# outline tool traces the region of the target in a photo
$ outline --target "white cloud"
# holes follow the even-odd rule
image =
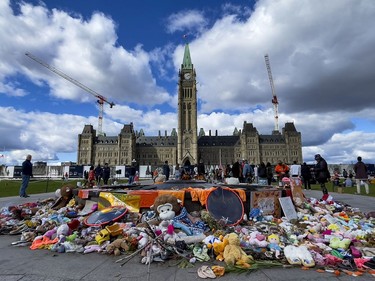
[[[177,31],[183,32],[187,30],[188,31],[197,30],[201,31],[207,24],[207,21],[204,16],[204,13],[200,11],[194,10],[185,10],[171,15],[168,17],[166,26],[168,34],[169,33],[173,33]]]
[[[234,127],[241,129],[244,121],[252,122],[261,134],[269,134],[273,129],[274,119],[271,100],[272,96],[263,55],[269,53],[275,87],[279,102],[279,124],[281,129],[285,122],[294,121],[298,130],[302,132],[304,158],[311,161],[315,153],[329,156],[326,160],[349,163],[359,155],[375,163],[375,149],[372,144],[374,128],[367,130],[361,127],[361,123],[374,123],[375,53],[375,34],[372,29],[375,24],[375,2],[371,0],[325,1],[291,0],[281,1],[259,0],[253,8],[223,4],[221,17],[212,19],[206,11],[188,10],[174,12],[166,21],[168,32],[188,32],[194,35],[189,39],[192,59],[197,72],[199,104],[198,126],[213,132],[217,129],[220,135],[232,134]],[[44,6],[35,6],[21,2],[20,14],[13,14],[8,1],[0,1],[0,38],[2,42],[0,56],[0,92],[8,97],[22,97],[30,93],[17,79],[22,75],[40,87],[48,85],[54,102],[69,100],[92,103],[95,99],[74,85],[27,58],[24,53],[29,51],[85,85],[114,101],[116,105],[112,110],[106,109],[103,127],[107,135],[117,135],[124,123],[133,122],[136,130],[143,128],[147,136],[177,128],[176,99],[177,87],[175,82],[183,57],[183,46],[176,46],[169,42],[147,53],[140,44],[131,50],[118,44],[117,24],[108,16],[98,12],[87,18],[55,9],[50,11]],[[44,157],[55,158],[57,152],[73,152],[76,148],[77,135],[86,123],[97,124],[97,116],[84,117],[70,114],[55,114],[11,107],[0,107],[0,126],[1,144],[14,149],[14,156],[29,150]],[[167,105],[170,112],[165,112],[159,105]]]

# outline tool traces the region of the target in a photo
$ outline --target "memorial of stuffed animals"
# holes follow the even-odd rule
[[[26,247],[32,250],[52,251],[62,255],[71,252],[82,256],[100,253],[116,256],[115,262],[124,267],[131,258],[147,265],[174,260],[180,268],[195,267],[199,278],[215,278],[236,272],[250,272],[260,268],[283,267],[298,267],[308,270],[315,270],[324,274],[345,274],[353,276],[375,275],[375,219],[372,213],[365,214],[329,196],[319,200],[305,197],[297,180],[291,180],[289,187],[213,184],[201,181],[172,181],[164,184],[139,186],[83,189],[67,185],[61,188],[56,197],[36,202],[2,208],[0,213],[1,235],[14,235],[15,239],[12,245]]]

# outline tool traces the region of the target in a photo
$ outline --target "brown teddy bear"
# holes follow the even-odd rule
[[[121,249],[125,251],[127,251],[129,250],[129,246],[127,244],[125,240],[120,238],[115,240],[109,244],[107,245],[106,250],[108,254],[114,254],[115,256],[119,256],[121,253]]]
[[[235,233],[231,233],[225,236],[229,243],[225,246],[223,254],[224,260],[224,261],[227,265],[232,266],[237,265],[245,268],[249,268],[250,264],[253,259],[252,257],[247,255],[240,246],[240,240],[239,236]]]
[[[123,238],[119,238],[108,244],[106,248],[106,252],[109,254],[115,254],[113,255],[118,256],[120,255],[122,251],[135,251],[138,245],[138,241],[135,237],[127,236]]]

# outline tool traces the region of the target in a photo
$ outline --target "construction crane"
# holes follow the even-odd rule
[[[267,70],[271,88],[273,99],[272,97],[272,102],[274,110],[274,122],[275,122],[274,126],[274,130],[275,132],[279,132],[278,115],[278,100],[275,91],[271,69],[269,59],[269,57],[267,53],[264,57],[265,57],[265,62]]]
[[[76,80],[54,67],[42,61],[42,60],[27,52],[27,53],[24,54],[29,57],[31,59],[45,67],[54,73],[67,80],[84,90],[92,95],[97,98],[97,102],[99,106],[98,127],[98,135],[104,135],[102,128],[103,119],[104,105],[105,103],[109,105],[111,109],[115,105],[113,102],[109,102],[106,97],[103,96]]]

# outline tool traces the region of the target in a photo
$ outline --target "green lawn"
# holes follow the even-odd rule
[[[65,181],[61,179],[38,179],[32,178],[27,189],[27,194],[35,194],[42,193],[53,192],[65,185],[72,185],[74,188],[77,184],[77,182],[83,182],[83,179],[71,180]],[[13,179],[11,180],[0,180],[0,197],[4,197],[15,196],[19,195],[19,190],[21,183],[21,179]],[[126,183],[126,180],[118,180],[119,184]]]
[[[353,187],[343,187],[342,193],[348,194],[352,194],[356,193],[357,189],[355,183]],[[338,187],[336,186],[334,187],[332,182],[330,182],[326,184],[326,186],[329,192],[338,192]],[[370,196],[375,197],[375,184],[369,184],[369,195],[366,196]],[[313,190],[321,190],[320,185],[311,185]],[[366,195],[365,192],[365,187],[363,186],[361,186],[361,195]]]
[[[68,185],[76,186],[77,182],[83,182],[83,180],[81,179],[65,181],[61,179],[37,179],[33,178],[30,182],[27,191],[28,194],[36,194],[40,193],[53,192],[58,189],[65,185],[70,184]],[[20,179],[16,180],[15,179],[11,180],[0,180],[0,197],[4,197],[15,196],[19,195],[19,190],[21,183]],[[343,188],[343,193],[352,194],[356,192],[356,186],[349,188]],[[333,188],[333,184],[331,182],[326,184],[329,192],[337,192],[337,187]],[[375,197],[375,184],[370,184],[370,192],[369,196]],[[321,190],[319,185],[312,185],[312,190]],[[362,195],[365,195],[365,191],[364,187],[361,187],[361,191]],[[119,184],[126,183],[126,180],[118,180]]]

